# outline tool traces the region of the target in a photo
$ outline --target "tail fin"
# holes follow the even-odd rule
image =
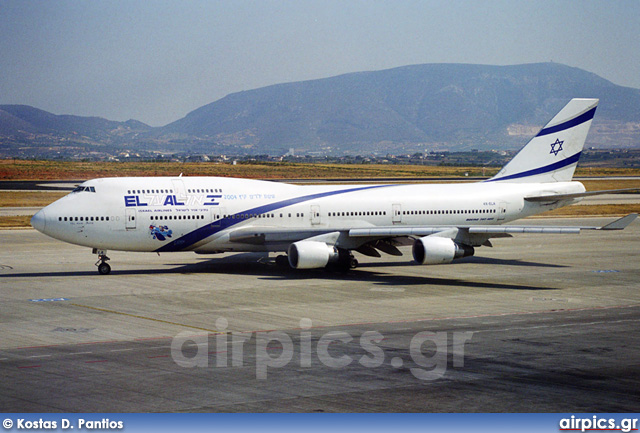
[[[555,182],[570,181],[574,173],[586,139],[599,99],[572,99],[513,159],[501,169],[499,173],[488,181],[503,181],[527,183],[538,182]]]

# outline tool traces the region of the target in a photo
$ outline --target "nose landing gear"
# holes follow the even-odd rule
[[[111,266],[106,262],[111,259],[106,255],[106,251],[102,250],[98,250],[94,249],[93,252],[94,254],[98,254],[98,260],[95,264],[98,268],[98,272],[102,275],[108,275],[111,271]]]

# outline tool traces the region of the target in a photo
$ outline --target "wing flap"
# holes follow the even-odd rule
[[[385,237],[408,236],[426,236],[448,230],[455,229],[455,226],[437,226],[427,227],[404,226],[400,227],[377,227],[357,229],[349,229],[349,237]]]
[[[580,232],[581,227],[555,227],[533,226],[471,226],[443,227],[437,226],[435,227],[388,227],[361,229],[353,229],[349,230],[349,236],[354,237],[384,237],[407,236],[415,236],[422,237],[444,232],[454,229],[466,230],[471,234],[485,234],[494,235],[511,234],[523,233],[570,234],[575,234]]]
[[[476,234],[488,234],[492,235],[501,234],[576,234],[580,233],[581,227],[549,227],[527,226],[495,226],[485,227],[480,226],[480,227],[469,227],[469,233]]]

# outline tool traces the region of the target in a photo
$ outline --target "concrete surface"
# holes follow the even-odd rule
[[[404,257],[360,258],[361,267],[349,273],[282,270],[258,255],[198,256],[192,253],[156,254],[109,252],[113,273],[107,276],[98,275],[89,249],[61,243],[32,230],[0,231],[0,407],[6,412],[286,411],[377,411],[406,412],[459,411],[638,412],[640,405],[640,225],[637,221],[622,232],[584,232],[579,235],[525,235],[493,241],[495,248],[479,248],[476,256],[450,265],[420,266],[411,264],[409,249]],[[609,220],[538,220],[536,224],[597,225]],[[187,368],[184,363],[198,361],[201,367]]]

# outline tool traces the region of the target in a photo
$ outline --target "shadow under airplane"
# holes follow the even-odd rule
[[[242,253],[231,256],[211,259],[207,258],[191,264],[166,264],[160,269],[119,270],[114,272],[108,277],[97,275],[94,270],[78,271],[11,273],[0,273],[0,278],[42,278],[87,276],[93,278],[113,278],[118,276],[166,274],[221,274],[252,275],[264,280],[319,280],[369,282],[376,285],[395,286],[427,285],[493,289],[516,290],[558,290],[554,287],[543,287],[535,285],[505,284],[494,282],[483,282],[458,279],[400,275],[370,270],[390,266],[396,267],[405,266],[418,266],[410,262],[380,262],[359,264],[358,269],[345,272],[341,271],[321,269],[297,270],[276,265],[274,260],[261,253]],[[562,265],[511,260],[471,257],[460,260],[457,264],[470,263],[478,263],[502,266],[519,266],[553,268],[566,268]],[[423,266],[426,274],[429,267]]]

